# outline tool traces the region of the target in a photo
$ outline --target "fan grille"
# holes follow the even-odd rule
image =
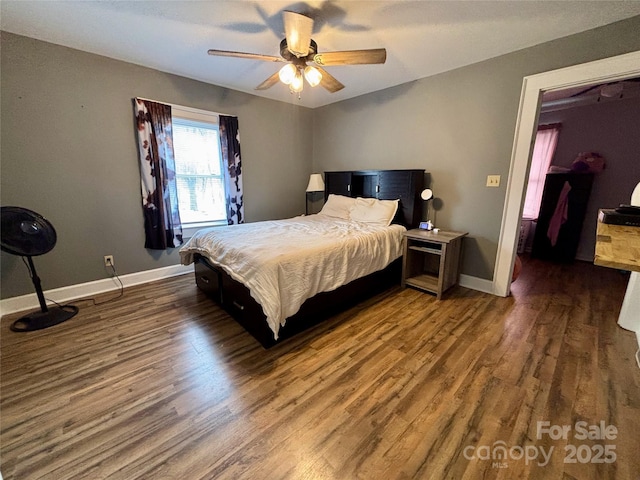
[[[9,253],[22,256],[36,256],[44,254],[53,249],[57,240],[56,232],[52,224],[42,216],[26,208],[6,206],[1,208],[0,212],[1,232],[0,248]]]

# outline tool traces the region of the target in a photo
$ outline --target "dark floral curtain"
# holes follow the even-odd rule
[[[144,215],[145,241],[145,248],[162,250],[179,246],[183,243],[182,236],[182,227],[178,210],[172,130],[172,123],[171,106],[163,104],[136,98],[134,102],[134,112],[136,117],[140,160],[142,199]]]
[[[225,184],[226,196],[227,218],[228,224],[237,224],[244,223],[243,189],[242,182],[242,168],[240,152],[239,130],[237,117],[221,115],[219,117],[219,126],[222,154],[223,166],[225,170]]]

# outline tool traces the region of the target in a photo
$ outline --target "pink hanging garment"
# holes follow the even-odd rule
[[[568,196],[572,186],[566,181],[560,193],[556,207],[553,215],[551,218],[547,232],[547,236],[550,240],[552,246],[555,246],[557,241],[561,226],[565,223],[568,218]]]

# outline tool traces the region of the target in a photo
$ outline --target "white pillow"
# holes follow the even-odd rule
[[[398,200],[380,200],[369,198],[357,198],[354,206],[350,213],[351,220],[385,226],[389,226],[395,216],[398,206]]]
[[[328,197],[327,201],[319,213],[323,215],[349,220],[350,218],[350,211],[355,205],[356,199],[340,195],[330,194]]]

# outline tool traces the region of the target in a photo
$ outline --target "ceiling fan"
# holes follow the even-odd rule
[[[345,86],[321,67],[328,66],[366,64],[383,64],[386,60],[386,49],[382,48],[362,50],[341,51],[318,53],[318,47],[315,41],[311,38],[314,22],[311,18],[305,15],[290,11],[283,11],[285,37],[280,44],[280,57],[258,54],[212,49],[208,50],[208,55],[234,57],[274,62],[286,62],[287,64],[255,88],[258,90],[264,90],[270,88],[279,81],[287,85],[292,93],[297,93],[299,98],[304,86],[304,78],[312,87],[320,85],[333,94]],[[312,61],[316,66],[307,64]]]

